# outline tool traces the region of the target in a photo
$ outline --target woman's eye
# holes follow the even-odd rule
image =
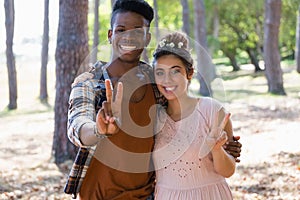
[[[158,71],[157,73],[156,71],[156,76],[162,76],[163,74],[163,72]]]
[[[171,71],[171,74],[175,75],[176,74],[180,73],[180,70],[176,69],[175,69]]]

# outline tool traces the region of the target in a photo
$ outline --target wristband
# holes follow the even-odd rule
[[[100,134],[100,133],[96,125],[94,125],[94,134],[97,138],[101,139],[106,138],[106,135],[104,134]]]

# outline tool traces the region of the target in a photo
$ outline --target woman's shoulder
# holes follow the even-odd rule
[[[218,100],[211,97],[200,97],[198,101],[199,101],[198,104],[199,106],[203,106],[208,107],[206,106],[210,107],[214,107],[216,106],[218,107],[222,106],[222,103]]]
[[[200,97],[198,101],[198,103],[197,108],[200,113],[205,116],[210,116],[214,115],[219,112],[222,108],[224,108],[223,104],[219,101],[213,98],[209,97]]]

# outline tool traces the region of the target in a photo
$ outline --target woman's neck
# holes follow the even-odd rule
[[[198,101],[198,99],[188,96],[184,96],[186,97],[178,99],[168,101],[168,105],[167,112],[170,117],[174,120],[177,121],[186,117],[192,113],[193,112]]]

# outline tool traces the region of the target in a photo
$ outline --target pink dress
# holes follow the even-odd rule
[[[191,115],[181,120],[176,122],[169,117],[163,109],[159,111],[157,127],[157,132],[153,157],[156,173],[155,200],[232,200],[232,195],[229,187],[224,177],[216,173],[213,166],[212,157],[210,152],[202,158],[199,157],[199,151],[209,132],[212,122],[216,117],[222,106],[219,102],[211,98],[200,98],[200,99],[195,109]]]

